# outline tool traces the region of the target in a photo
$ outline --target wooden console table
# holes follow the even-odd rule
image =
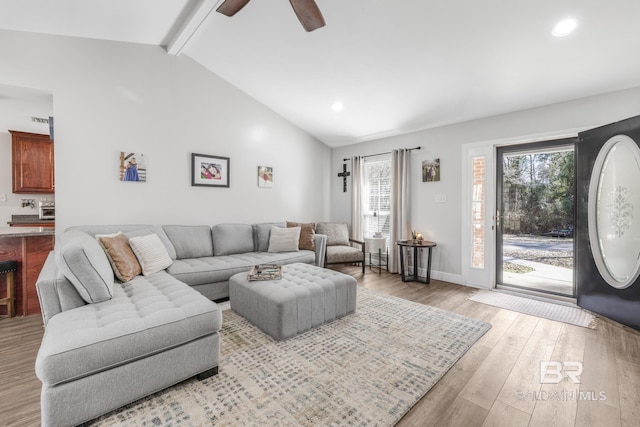
[[[428,241],[408,240],[403,240],[395,242],[398,246],[400,254],[400,263],[401,277],[403,282],[407,282],[414,281],[429,284],[430,282],[431,268],[432,248],[436,246],[436,243]],[[418,274],[418,255],[419,249],[428,249],[428,259],[426,271],[426,278],[424,279],[420,278]],[[409,279],[405,273],[404,256],[405,248],[413,248],[413,274]]]

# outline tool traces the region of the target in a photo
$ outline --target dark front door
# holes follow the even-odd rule
[[[577,164],[576,243],[576,262],[577,304],[584,308],[640,330],[640,280],[638,276],[640,263],[640,116],[580,133],[576,149]]]

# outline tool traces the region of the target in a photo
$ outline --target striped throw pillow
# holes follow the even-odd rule
[[[140,236],[129,239],[129,243],[139,262],[144,276],[147,276],[167,268],[173,263],[166,249],[157,234],[150,234],[145,236]]]

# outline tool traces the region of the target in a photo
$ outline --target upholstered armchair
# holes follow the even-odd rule
[[[351,239],[349,237],[348,227],[346,223],[324,222],[316,223],[316,234],[323,234],[327,236],[327,240],[325,262],[325,266],[329,264],[352,263],[361,263],[363,274],[365,271],[365,246],[364,242]],[[359,245],[359,247],[352,246],[354,244]]]

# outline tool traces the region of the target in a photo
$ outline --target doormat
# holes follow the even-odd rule
[[[468,298],[473,301],[539,317],[583,327],[594,329],[596,325],[596,317],[592,314],[578,307],[574,307],[542,301],[530,298],[522,297],[495,291],[481,290]]]
[[[436,308],[390,296],[377,294],[359,287],[356,312],[283,341],[275,341],[232,310],[223,310],[223,324],[221,332],[221,358],[218,374],[202,381],[188,380],[108,414],[88,424],[102,426],[126,425],[131,426],[272,426],[336,426],[393,425],[428,392],[470,347],[492,326],[488,323]]]

